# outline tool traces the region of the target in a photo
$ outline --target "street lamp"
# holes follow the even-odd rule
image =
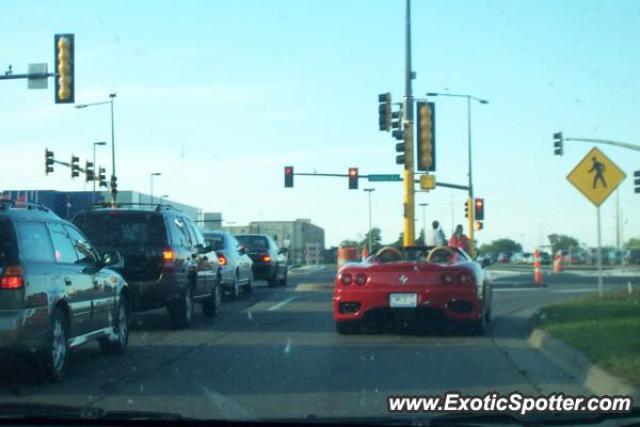
[[[369,218],[368,247],[369,245],[368,252],[371,253],[372,251],[372,219],[371,198],[371,193],[376,190],[374,189],[376,188],[366,188],[362,190],[368,193],[368,210]]]
[[[110,100],[106,101],[92,103],[80,104],[75,105],[75,109],[81,109],[93,106],[103,105],[110,104],[111,122],[111,134],[112,156],[112,173],[111,180],[112,186],[111,190],[112,198],[112,202],[115,203],[116,195],[113,187],[114,179],[116,175],[115,148],[114,123],[114,100],[117,94],[115,93],[110,93],[109,96]]]
[[[155,203],[154,202],[153,189],[153,178],[157,176],[161,176],[161,173],[159,172],[154,172],[150,174],[150,196],[151,204]]]
[[[469,235],[474,254],[475,254],[475,246],[473,246],[474,238],[475,212],[473,208],[474,193],[473,190],[472,159],[472,143],[471,120],[471,100],[475,101],[481,104],[489,104],[488,100],[480,98],[467,94],[455,94],[430,92],[425,95],[431,97],[440,96],[449,97],[466,98],[467,104],[467,122],[468,144],[468,193],[470,208],[468,217],[469,221]]]
[[[96,146],[105,146],[107,142],[101,141],[99,142],[94,142],[93,145],[93,162],[94,170],[97,170],[96,165]],[[94,176],[93,185],[93,189],[92,202],[95,203],[96,182]]]

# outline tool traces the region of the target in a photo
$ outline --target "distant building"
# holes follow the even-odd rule
[[[222,229],[222,213],[218,212],[204,212],[202,222],[198,223],[204,231],[213,231]]]
[[[325,244],[324,235],[324,229],[316,225],[312,224],[310,219],[297,219],[294,221],[253,221],[245,226],[222,226],[223,229],[234,234],[267,234],[273,237],[279,246],[287,248],[290,262],[294,264],[304,264],[311,261],[317,256],[321,262]]]
[[[46,206],[62,218],[67,219],[71,219],[79,211],[89,208],[93,203],[108,202],[110,199],[110,193],[106,192],[78,191],[34,190],[8,190],[2,192],[2,198],[19,201],[34,202],[40,203]],[[183,212],[191,218],[197,221],[201,220],[202,216],[202,209],[192,206],[180,203],[167,199],[153,198],[149,195],[132,191],[120,191],[117,196],[118,203],[160,203],[169,204]]]

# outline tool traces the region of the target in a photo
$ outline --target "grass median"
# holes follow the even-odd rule
[[[626,379],[635,386],[640,386],[640,292],[630,293],[609,293],[600,298],[597,294],[582,297],[546,307],[542,310],[539,327],[582,352],[594,363],[613,374]]]

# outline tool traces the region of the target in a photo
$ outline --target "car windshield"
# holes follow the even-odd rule
[[[3,155],[0,196],[0,422],[7,410],[42,415],[35,421],[56,423],[50,405],[69,405],[87,416],[102,408],[117,417],[154,418],[159,412],[206,420],[360,424],[365,423],[424,425],[444,414],[468,417],[451,424],[569,424],[624,413],[627,395],[640,402],[640,0],[4,0],[0,13],[0,141]]]
[[[246,247],[249,251],[268,250],[269,246],[268,239],[263,236],[250,236],[236,235],[236,239],[238,240],[239,244]]]
[[[81,229],[94,244],[100,247],[141,245],[154,246],[166,245],[167,241],[165,227],[161,216],[155,213],[133,212],[114,210],[115,211],[93,212],[80,214],[74,219],[74,223]]]

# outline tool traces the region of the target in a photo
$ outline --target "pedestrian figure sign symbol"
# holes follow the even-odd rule
[[[595,155],[592,159],[592,167],[588,172],[594,172],[594,175],[592,188],[596,190],[598,181],[599,179],[605,189],[607,187],[605,179],[603,175],[604,171],[605,171],[605,167],[604,163],[598,161]]]
[[[606,199],[618,186],[626,177],[625,173],[600,150],[594,147],[579,163],[567,177],[567,178],[576,188],[596,206],[600,206]]]

